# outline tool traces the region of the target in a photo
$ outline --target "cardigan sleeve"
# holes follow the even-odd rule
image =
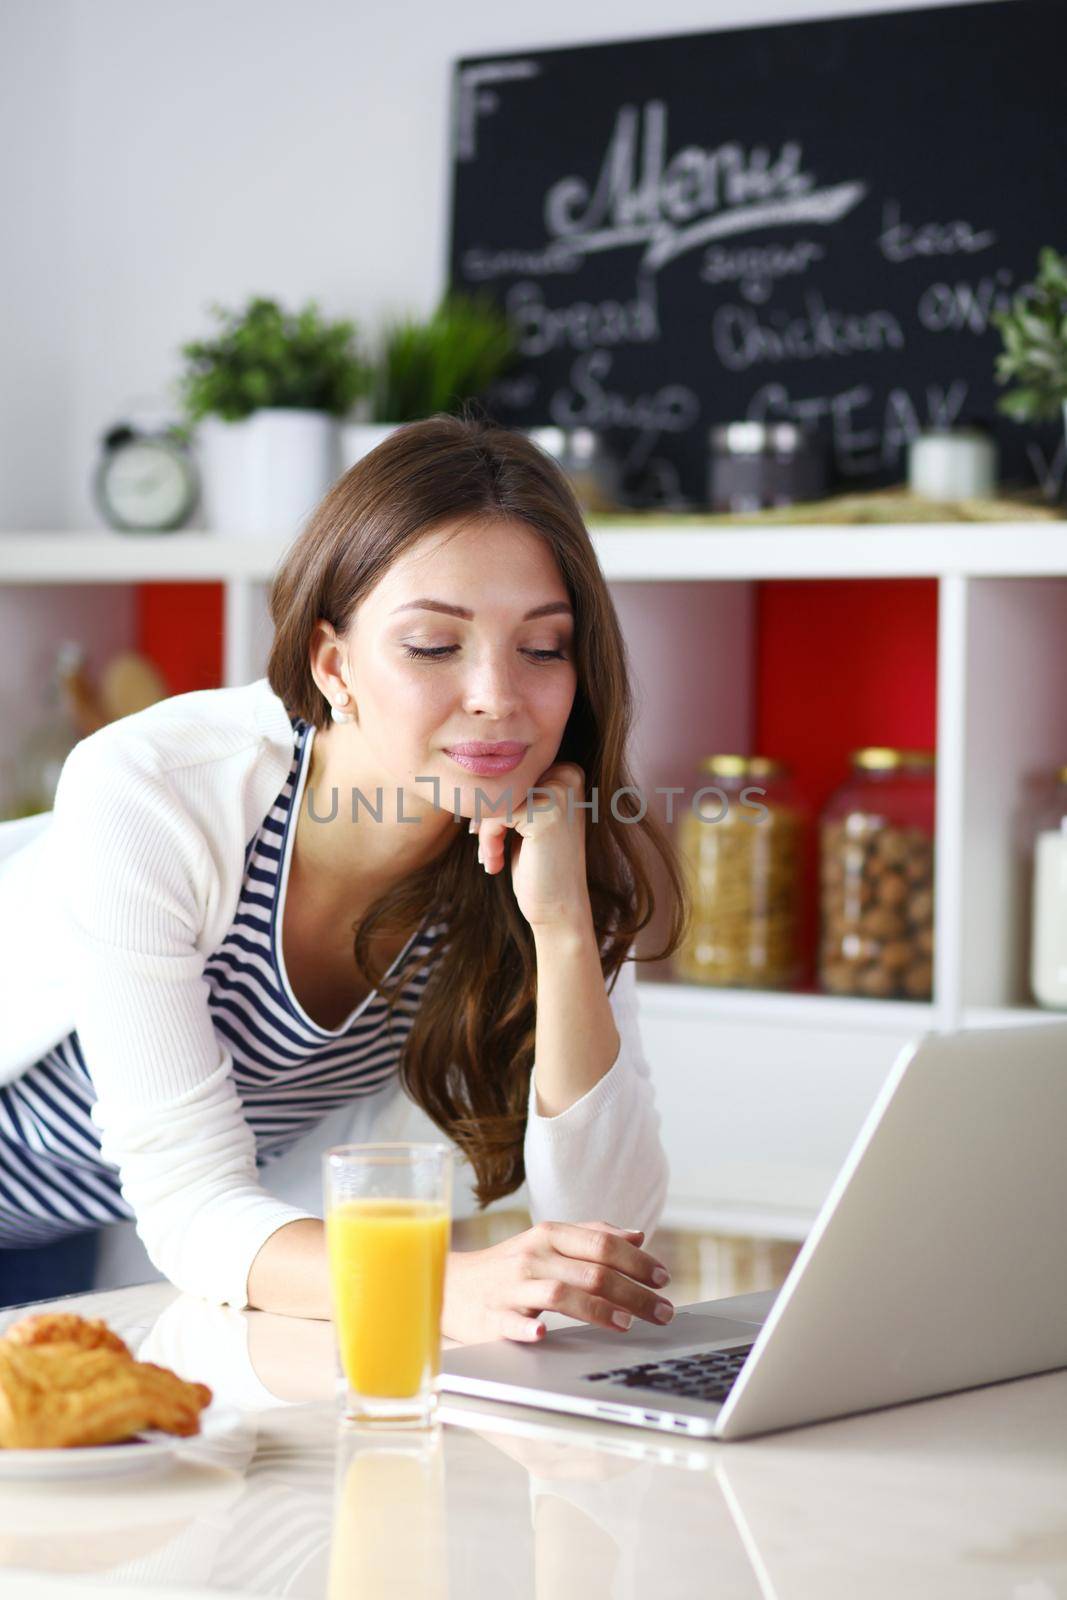
[[[560,1114],[547,1118],[536,1111],[536,1061],[531,1073],[524,1154],[531,1220],[601,1221],[621,1227],[643,1228],[648,1238],[659,1221],[666,1200],[669,1172],[649,1068],[640,1038],[633,950],[618,971],[609,999],[621,1041],[615,1063],[591,1089]]]
[[[260,1247],[278,1228],[309,1213],[270,1197],[257,1181],[255,1137],[245,1118],[232,1075],[232,1058],[213,1030],[204,955],[196,946],[204,905],[219,883],[207,838],[192,806],[180,805],[164,774],[146,769],[130,749],[96,735],[81,742],[66,759],[56,790],[53,824],[58,886],[57,931],[71,986],[76,1030],[97,1098],[90,1115],[101,1134],[101,1156],[118,1168],[122,1193],[135,1214],[137,1230],[153,1263],[179,1289],[239,1308],[247,1305],[247,1274]],[[215,764],[197,793],[203,818],[209,822],[220,776]],[[248,757],[233,758],[226,804],[233,804]]]

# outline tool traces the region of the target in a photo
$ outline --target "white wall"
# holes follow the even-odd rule
[[[69,144],[65,105],[71,74],[73,43],[67,6],[34,6],[34,0],[7,0],[0,12],[0,230],[0,527],[34,529],[56,523],[63,510],[72,451],[70,386],[76,281],[70,250]]]

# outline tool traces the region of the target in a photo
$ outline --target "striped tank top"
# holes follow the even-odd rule
[[[295,754],[284,786],[246,849],[241,891],[231,927],[204,967],[215,1037],[231,1053],[235,1086],[255,1139],[259,1167],[280,1156],[327,1114],[356,1099],[377,1093],[393,1079],[421,997],[441,954],[446,924],[422,924],[389,968],[390,976],[409,954],[429,957],[426,966],[407,981],[389,1016],[386,998],[376,989],[366,996],[339,1027],[327,1030],[309,1019],[294,995],[285,969],[281,935],[286,886],[315,729],[294,716]],[[121,1192],[117,1167],[103,1159],[92,1111],[97,1096],[75,1030],[13,1082],[0,1087],[0,1249],[41,1245],[134,1216]]]

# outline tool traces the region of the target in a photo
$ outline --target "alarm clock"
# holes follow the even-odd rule
[[[111,429],[102,439],[102,454],[91,486],[96,506],[109,525],[119,531],[169,531],[181,527],[191,515],[199,498],[200,487],[197,469],[178,429],[172,425],[148,431],[122,422]]]

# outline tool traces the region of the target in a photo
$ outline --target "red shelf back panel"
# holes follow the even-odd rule
[[[936,737],[937,650],[937,582],[929,579],[779,580],[757,585],[756,710],[753,751],[787,760],[814,819],[834,789],[848,777],[850,752],[867,744],[934,749]],[[805,944],[812,976],[817,932],[817,837],[811,829],[805,875]]]
[[[165,677],[170,695],[221,686],[223,681],[223,586],[218,583],[155,583],[139,585],[137,591],[138,649],[153,661]]]

